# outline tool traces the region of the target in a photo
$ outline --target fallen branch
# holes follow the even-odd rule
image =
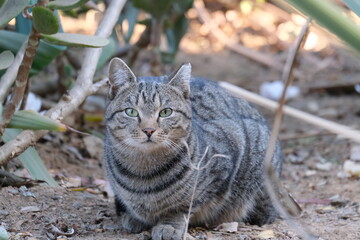
[[[102,49],[100,48],[87,48],[85,50],[84,59],[81,70],[77,78],[75,85],[68,94],[63,96],[59,103],[49,110],[46,115],[53,119],[62,119],[77,109],[81,103],[85,100],[87,96],[93,94],[93,78],[96,68],[96,62],[98,62]],[[47,131],[33,131],[27,130],[22,132],[13,140],[8,142],[1,147],[0,148],[0,167],[12,158],[20,154],[30,146],[35,144],[37,140],[47,133]],[[117,21],[121,11],[126,1],[124,0],[118,0],[114,1],[111,1],[97,30],[96,35],[102,37],[109,37]]]
[[[293,117],[308,123],[315,126],[328,130],[328,131],[353,141],[360,143],[360,131],[350,127],[322,118],[316,116],[308,113],[288,106],[284,106],[283,111],[286,115]],[[263,97],[229,83],[225,82],[220,82],[220,86],[226,89],[234,95],[234,96],[242,98],[250,102],[275,111],[278,107],[278,103],[269,99]]]

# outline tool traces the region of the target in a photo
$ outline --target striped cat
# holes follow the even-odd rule
[[[115,58],[110,62],[109,79],[109,99],[106,110],[105,166],[108,177],[116,197],[117,212],[121,217],[122,225],[125,230],[135,233],[151,229],[153,240],[181,239],[186,229],[186,218],[191,202],[190,226],[215,226],[224,222],[243,221],[259,225],[272,222],[277,216],[263,184],[264,169],[263,162],[270,133],[265,121],[258,111],[243,100],[232,97],[214,82],[200,78],[191,77],[191,64],[185,64],[176,72],[170,76],[154,77],[136,77],[127,65],[121,59]],[[276,171],[280,173],[282,159],[279,146],[272,161]]]

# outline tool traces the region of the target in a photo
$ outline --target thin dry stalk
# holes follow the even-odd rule
[[[228,158],[230,158],[228,156],[220,154],[214,154],[206,164],[202,166],[202,163],[208,153],[209,147],[206,147],[206,148],[202,156],[197,164],[195,165],[190,161],[191,159],[189,148],[187,143],[183,141],[183,143],[187,150],[190,168],[196,171],[197,171],[194,184],[189,206],[188,213],[185,217],[184,215],[185,223],[185,228],[183,238],[183,240],[184,240],[188,239],[186,237],[188,230],[190,222],[191,214],[192,209],[195,196],[197,187],[199,181],[200,173],[201,171],[209,166],[211,162],[215,157]]]
[[[87,96],[93,94],[93,78],[96,68],[96,63],[99,59],[102,49],[85,48],[84,61],[81,70],[77,78],[75,85],[71,90],[68,95],[64,95],[61,101],[48,111],[47,116],[54,120],[63,118],[65,117],[77,109],[81,103],[85,100]],[[22,132],[13,140],[8,142],[0,147],[0,166],[2,166],[12,158],[16,157],[30,146],[35,144],[38,139],[45,135],[48,131],[35,131],[27,130]],[[114,27],[122,9],[126,1],[124,0],[119,0],[115,1],[112,1],[108,7],[100,24],[96,33],[97,36],[108,37],[111,33]]]
[[[283,218],[287,221],[288,225],[292,228],[305,239],[316,239],[307,231],[296,221],[292,218],[284,207],[281,203],[279,197],[279,190],[282,195],[285,199],[288,195],[284,193],[285,191],[280,182],[276,174],[272,165],[272,160],[278,137],[283,115],[283,107],[285,103],[285,99],[287,88],[291,84],[292,80],[292,72],[298,51],[304,42],[306,38],[311,19],[307,19],[306,23],[303,27],[295,43],[291,48],[287,58],[282,77],[283,82],[285,82],[285,86],[283,90],[282,95],[279,101],[279,105],[275,115],[275,118],[268,146],[265,157],[265,186],[274,206]],[[288,206],[292,212],[297,212],[297,206],[291,204],[293,199],[286,199]]]

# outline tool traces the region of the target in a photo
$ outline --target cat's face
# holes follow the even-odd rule
[[[138,80],[128,67],[119,59],[114,59],[110,65],[110,91],[109,95],[110,101],[106,109],[107,129],[115,145],[131,149],[136,149],[144,152],[159,151],[168,149],[174,151],[179,150],[179,143],[189,134],[191,122],[191,116],[189,100],[189,95],[190,65],[183,65],[172,77],[146,78],[139,78]]]

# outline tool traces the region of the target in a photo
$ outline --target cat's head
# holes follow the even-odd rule
[[[119,146],[131,149],[137,149],[143,152],[162,151],[166,150],[179,151],[179,144],[188,136],[191,125],[190,90],[191,66],[189,63],[181,66],[180,69],[169,76],[155,77],[141,77],[137,78],[127,65],[123,61],[118,58],[114,58],[110,63],[109,74],[109,102],[106,110],[107,130],[113,143]]]

